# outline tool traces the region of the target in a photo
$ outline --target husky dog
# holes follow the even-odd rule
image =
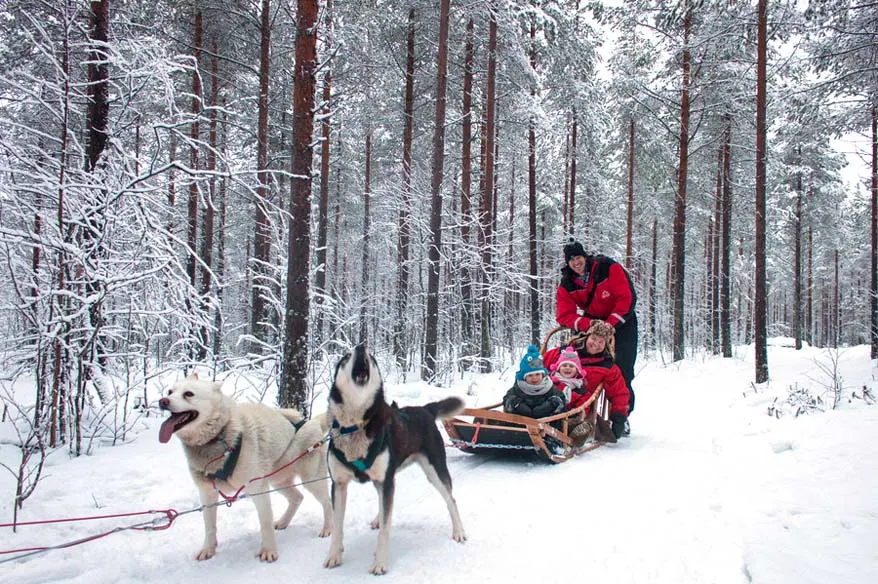
[[[445,500],[452,522],[452,539],[462,543],[466,538],[456,503],[452,495],[452,481],[447,466],[443,440],[436,426],[436,420],[451,417],[461,411],[464,405],[461,399],[452,397],[420,407],[398,408],[395,403],[391,406],[385,402],[382,377],[376,362],[362,343],[342,358],[336,367],[333,385],[329,394],[328,421],[331,425],[328,461],[332,485],[333,520],[330,550],[324,564],[328,569],[342,564],[343,546],[343,526],[348,486],[352,478],[362,482],[371,481],[378,492],[379,512],[371,527],[379,529],[378,544],[370,571],[377,575],[386,573],[388,565],[388,550],[396,472],[412,462],[418,462],[429,480]]]
[[[203,545],[195,559],[205,560],[214,556],[217,547],[216,528],[218,488],[231,493],[244,486],[244,493],[251,497],[258,513],[261,533],[261,544],[257,556],[263,561],[272,562],[279,558],[274,529],[286,529],[303,499],[302,495],[294,485],[295,479],[300,476],[305,488],[322,504],[324,520],[319,536],[327,537],[331,530],[331,503],[326,482],[322,479],[327,476],[325,443],[270,477],[266,476],[285,466],[320,440],[327,432],[325,414],[308,421],[296,410],[271,408],[262,404],[238,404],[220,391],[221,384],[200,379],[194,373],[175,385],[159,402],[160,408],[172,414],[160,427],[159,441],[166,444],[174,433],[182,443],[192,477],[198,489],[202,504],[205,535]],[[281,518],[274,523],[269,490],[277,487],[289,503]]]

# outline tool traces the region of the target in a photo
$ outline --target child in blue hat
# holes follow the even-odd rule
[[[542,418],[563,412],[566,404],[564,394],[555,387],[549,376],[548,370],[544,367],[542,358],[536,345],[530,345],[526,354],[521,360],[515,383],[507,392],[503,401],[505,412],[535,418]]]

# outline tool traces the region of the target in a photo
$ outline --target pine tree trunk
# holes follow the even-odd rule
[[[407,370],[406,331],[409,291],[410,269],[409,259],[410,253],[410,217],[412,201],[412,149],[414,122],[415,37],[416,33],[415,18],[415,9],[410,8],[409,19],[404,97],[403,162],[403,199],[398,218],[398,227],[399,239],[397,257],[397,295],[396,302],[397,312],[394,327],[394,352],[399,368]]]
[[[226,253],[225,249],[227,216],[227,179],[223,178],[220,182],[218,195],[219,203],[219,221],[217,237],[217,256],[215,272],[219,283],[225,279],[226,265]],[[221,286],[217,293],[217,305],[214,322],[215,333],[213,347],[214,356],[220,355],[223,343],[224,307],[223,289]],[[224,114],[223,119],[221,144],[224,157],[227,151],[228,143],[228,116]],[[223,105],[224,110],[226,105],[224,98]]]
[[[424,349],[421,376],[423,380],[432,380],[436,374],[438,334],[439,300],[439,288],[442,212],[442,184],[444,165],[444,149],[448,58],[448,45],[450,0],[440,0],[440,13],[437,67],[437,74],[432,162],[430,228],[432,240],[428,250],[428,262],[429,266],[427,292],[427,302]]]
[[[715,329],[713,323],[716,305],[714,303],[713,292],[715,288],[714,279],[714,266],[713,243],[716,226],[714,222],[708,222],[707,231],[704,242],[704,265],[703,290],[700,295],[706,305],[705,313],[706,317],[704,324],[701,328],[705,329],[705,341],[706,347],[711,354],[715,354],[716,350],[716,345],[714,342],[714,335]]]
[[[650,336],[650,343],[653,348],[658,347],[657,338],[657,325],[656,327],[657,312],[656,308],[657,302],[657,270],[658,260],[657,255],[658,251],[657,246],[657,217],[654,217],[652,229],[652,257],[649,281],[648,304],[648,317]]]
[[[723,162],[723,147],[721,143],[717,153],[717,170],[714,213],[713,222],[713,237],[710,243],[711,248],[712,270],[710,277],[711,285],[709,289],[711,309],[710,318],[711,340],[711,352],[717,355],[720,351],[720,302],[721,254],[720,247],[722,226]]]
[[[461,243],[468,251],[471,238],[470,229],[472,222],[472,103],[472,97],[474,62],[474,24],[471,17],[467,24],[463,87],[461,181]],[[468,262],[462,262],[459,268],[459,275],[461,282],[461,330],[464,360],[467,366],[471,366],[472,358],[475,354],[473,328],[472,324],[475,313],[473,298],[471,270]]]
[[[319,9],[319,0],[297,0],[297,14],[295,51],[293,117],[293,145],[290,186],[291,192],[288,246],[287,286],[284,325],[283,363],[278,399],[280,406],[298,409],[308,417],[309,316],[310,228],[312,155],[317,57],[317,20]]]
[[[497,28],[496,15],[492,6],[489,27],[488,61],[485,97],[486,102],[484,135],[485,139],[484,188],[480,210],[480,221],[484,234],[485,245],[482,250],[482,265],[481,310],[480,321],[481,327],[480,360],[481,372],[490,372],[492,368],[491,361],[492,348],[491,344],[492,336],[490,289],[489,283],[495,273],[492,266],[493,227],[495,223],[496,211],[495,194],[495,143],[496,133],[495,124],[496,102],[496,62]]]
[[[827,279],[824,275],[821,279],[821,294],[820,311],[821,315],[819,336],[820,342],[819,346],[824,347],[828,346],[830,342],[830,303],[828,290]]]
[[[109,84],[108,58],[104,48],[108,40],[109,14],[109,0],[92,0],[91,5],[91,48],[89,52],[88,77],[89,77],[88,134],[87,162],[86,171],[95,172],[98,162],[106,147],[108,137],[107,131],[109,108]]]
[[[323,78],[321,113],[321,157],[320,190],[318,209],[316,261],[317,267],[315,278],[315,299],[317,303],[315,310],[315,324],[314,328],[317,346],[321,343],[323,338],[323,315],[328,293],[327,286],[327,251],[329,192],[330,187],[331,117],[332,112],[331,105],[332,66],[330,61],[326,66],[326,71]],[[327,0],[325,12],[325,50],[327,55],[332,55],[332,43],[334,31],[332,17],[333,11],[332,0]]]
[[[570,171],[568,192],[567,213],[567,232],[572,235],[575,234],[575,214],[577,155],[577,138],[578,122],[576,110],[574,106],[572,114],[570,157]]]
[[[562,208],[562,218],[563,234],[566,235],[572,234],[572,229],[569,223],[569,187],[570,183],[569,179],[570,163],[570,128],[568,122],[565,128],[565,141],[564,164],[563,185]]]
[[[174,211],[176,204],[176,170],[173,164],[176,160],[177,142],[177,135],[174,131],[170,136],[169,143],[169,150],[168,159],[171,164],[168,174],[168,195],[167,200],[170,213],[168,224],[168,232],[174,232],[176,228],[176,215]]]
[[[871,113],[871,130],[872,134],[871,165],[871,267],[870,290],[870,311],[871,349],[870,354],[872,359],[878,358],[878,106],[872,102]]]
[[[635,126],[633,116],[629,121],[629,142],[628,165],[628,190],[627,213],[626,240],[625,266],[628,271],[632,266],[633,235],[634,190],[634,165],[635,159],[634,155],[635,147]]]
[[[61,248],[58,252],[57,263],[57,299],[52,302],[49,316],[64,321],[62,334],[56,334],[52,342],[52,380],[49,407],[49,432],[48,447],[55,448],[65,440],[64,423],[64,387],[69,377],[67,373],[69,366],[66,349],[70,328],[69,319],[66,318],[69,310],[69,294],[67,294],[69,264],[65,250]],[[70,120],[70,108],[71,94],[69,57],[70,51],[69,28],[65,28],[65,32],[61,54],[61,69],[63,81],[61,134],[59,142],[59,167],[57,202],[57,232],[63,234],[68,233],[64,211],[65,207],[67,168],[69,158]]]
[[[807,299],[805,303],[805,333],[809,345],[814,345],[814,231],[810,224],[808,227],[808,278]]]
[[[840,296],[839,265],[839,254],[837,248],[834,251],[834,276],[833,297],[831,311],[831,320],[832,324],[831,329],[832,341],[832,345],[834,349],[838,348],[840,334],[839,333]]]
[[[359,332],[360,341],[362,342],[368,339],[368,312],[367,308],[370,304],[368,291],[370,279],[369,265],[370,257],[369,249],[371,225],[371,176],[372,154],[372,133],[370,129],[366,136],[365,153],[364,217],[363,222],[363,236],[361,248],[361,274]]]
[[[268,168],[269,110],[271,23],[271,13],[270,0],[261,0],[259,90],[257,132],[257,180],[255,208],[252,269],[251,270],[251,298],[250,327],[251,335],[258,341],[250,345],[250,351],[261,353],[266,342],[270,341],[267,337],[266,317],[267,291],[269,284],[266,277],[271,255],[271,227],[267,209],[270,197],[270,174]]]
[[[794,342],[796,350],[801,350],[802,346],[802,249],[802,218],[803,188],[801,173],[797,173],[795,186],[796,196],[796,205],[794,217],[794,271],[793,312],[792,317]],[[797,149],[797,157],[799,165],[802,165],[801,150],[801,145]]]
[[[730,267],[731,245],[732,195],[731,186],[732,182],[731,171],[731,116],[725,116],[726,125],[723,152],[723,181],[722,204],[722,219],[720,252],[721,254],[719,312],[720,340],[723,358],[732,358],[731,325],[731,280]]]
[[[91,27],[88,72],[88,108],[87,117],[88,139],[86,171],[94,175],[108,142],[109,94],[109,73],[108,56],[105,48],[108,40],[110,0],[93,0],[91,4]],[[92,270],[85,272],[85,287],[86,297],[92,299],[88,306],[89,321],[92,329],[89,351],[91,362],[86,366],[86,374],[92,381],[102,403],[108,403],[109,398],[103,388],[102,377],[96,374],[106,368],[107,362],[103,341],[104,314],[102,306],[103,284],[93,278],[92,273],[97,270],[97,265],[105,255],[100,234],[104,232],[106,220],[102,211],[102,204],[96,201],[94,206],[88,210],[86,220],[89,227],[81,231],[83,252],[87,263],[92,265]],[[102,186],[95,184],[94,189],[104,191]]]
[[[198,170],[199,164],[199,151],[197,143],[200,138],[200,127],[199,118],[201,110],[201,79],[199,69],[202,49],[203,19],[200,6],[196,5],[194,14],[193,47],[195,66],[192,75],[192,88],[191,111],[193,119],[190,130],[190,167],[193,172]],[[198,209],[199,189],[195,178],[189,177],[187,216],[188,220],[187,239],[187,258],[186,269],[192,291],[196,289],[196,258],[198,239]],[[191,315],[195,309],[191,302],[190,295],[186,296],[186,309]],[[193,347],[192,357],[197,358],[197,349]]]
[[[342,195],[342,168],[339,168],[335,175],[336,179],[336,193],[334,211],[334,231],[333,260],[332,264],[333,268],[333,273],[341,274],[345,274],[346,270],[340,265],[339,254],[339,248],[340,234],[345,231],[345,221],[342,215],[341,203]],[[338,297],[343,304],[347,304],[347,298],[344,291],[347,280],[346,278],[337,278],[332,288],[336,297]],[[337,152],[340,157],[342,150],[342,140],[340,135],[337,144]],[[344,263],[344,257],[340,262]]]
[[[529,121],[528,134],[528,186],[529,266],[530,311],[531,319],[531,344],[540,344],[540,309],[537,264],[536,197],[537,186],[536,181],[536,148],[535,121],[533,115]],[[531,45],[530,50],[530,65],[535,74],[537,69],[536,56],[536,30],[535,21],[531,17],[530,30]],[[535,99],[536,91],[531,89],[531,99]]]
[[[766,201],[766,77],[767,51],[767,0],[757,0],[757,77],[756,100],[756,127],[755,232],[755,296],[754,303],[755,383],[765,383],[769,377],[767,357],[766,262],[766,240],[765,223]]]
[[[507,341],[506,346],[512,349],[514,344],[513,337],[519,321],[517,316],[521,314],[521,293],[516,289],[511,289],[504,294],[501,306],[501,313]],[[515,225],[515,204],[516,172],[515,159],[513,155],[510,170],[510,195],[508,199],[507,216],[507,225]],[[515,230],[511,230],[509,234],[505,263],[505,265],[517,270],[514,253],[515,235]],[[495,181],[495,192],[497,192],[497,181]],[[500,197],[495,196],[495,201]]]
[[[38,333],[39,312],[38,299],[40,292],[39,286],[40,282],[41,257],[42,247],[39,245],[34,245],[32,249],[31,264],[31,284],[29,294],[29,300],[31,304],[31,321],[28,325],[28,334],[35,337]],[[35,197],[33,223],[33,234],[36,241],[42,241],[42,209],[44,196],[42,192],[36,192]],[[35,409],[35,415],[39,416],[40,402],[38,393],[38,398]],[[34,425],[39,426],[37,418]]]
[[[216,179],[214,173],[216,169],[216,152],[218,148],[217,130],[218,126],[217,116],[219,87],[218,56],[218,47],[215,38],[211,41],[211,89],[209,101],[210,106],[208,140],[210,146],[207,153],[206,168],[212,175],[208,183],[208,191],[202,219],[201,274],[201,308],[204,318],[200,335],[200,343],[198,349],[198,360],[202,361],[206,358],[207,349],[211,344],[208,318],[209,314],[209,298],[212,288],[212,278],[214,235],[214,225],[215,213],[214,202],[216,186]]]
[[[673,235],[672,289],[674,326],[673,331],[673,361],[685,359],[684,297],[685,285],[685,236],[688,163],[689,122],[690,112],[689,96],[690,74],[690,55],[689,42],[692,18],[691,9],[687,2],[685,7],[686,13],[684,17],[684,41],[682,57],[682,81],[681,116],[679,164]]]

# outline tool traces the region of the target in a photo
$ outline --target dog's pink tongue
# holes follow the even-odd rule
[[[176,428],[178,420],[184,415],[182,414],[172,414],[169,418],[164,421],[161,426],[159,432],[159,439],[160,443],[167,443],[171,438]]]

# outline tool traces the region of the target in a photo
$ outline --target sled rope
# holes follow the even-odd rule
[[[155,531],[169,529],[176,518],[182,515],[194,512],[200,509],[193,509],[181,512],[171,509],[148,511],[134,513],[121,514],[32,522],[21,522],[16,525],[30,525],[92,520],[98,519],[148,514],[160,514],[164,516],[126,526],[119,526],[109,530],[52,546],[43,546],[6,550],[0,550],[0,555],[19,554],[11,557],[0,559],[0,564],[25,558],[54,550],[67,548],[97,540],[112,534],[130,530],[147,531]],[[4,524],[0,527],[12,526],[12,524]]]
[[[169,509],[84,517],[25,522],[18,522],[14,524],[0,524],[0,528],[21,525],[37,525],[91,520],[152,514],[159,514],[163,516],[126,526],[118,526],[107,531],[51,546],[41,546],[8,550],[0,550],[0,555],[20,554],[0,559],[0,564],[6,563],[49,552],[54,550],[67,548],[90,542],[113,534],[131,530],[142,531],[157,531],[169,529],[178,517],[197,512],[201,512],[206,509],[223,505],[230,506],[236,501],[257,495],[268,494],[289,488],[288,486],[254,493],[242,495],[233,500],[202,505],[178,512],[174,509]],[[290,486],[295,487],[330,479],[328,475],[317,479],[295,483]]]
[[[35,521],[21,521],[13,523],[6,523],[0,524],[0,528],[14,527],[32,525],[39,525],[61,523],[107,519],[161,513],[171,515],[176,515],[176,511],[172,509],[154,510],[126,513],[112,514],[55,519]]]

